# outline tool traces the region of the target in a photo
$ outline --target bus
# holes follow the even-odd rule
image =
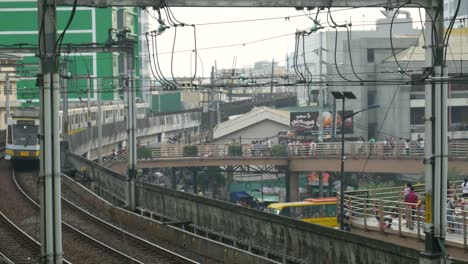
[[[274,203],[269,205],[267,209],[268,212],[274,214],[293,218],[310,223],[312,223],[327,227],[333,228],[338,226],[337,222],[336,213],[336,208],[337,200],[336,196],[331,198],[310,198],[300,202],[278,203]]]

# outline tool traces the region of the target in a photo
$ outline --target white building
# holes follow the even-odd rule
[[[261,140],[270,139],[273,143],[277,143],[278,132],[289,129],[290,112],[270,108],[268,107],[258,107],[249,112],[239,116],[237,118],[218,124],[214,130],[213,139],[216,144],[228,144],[233,142],[234,139],[237,142],[241,141],[247,144],[254,140]]]
[[[302,92],[298,100],[301,105],[318,105],[328,109],[336,109],[341,112],[341,99],[335,103],[330,92],[335,91],[352,91],[358,99],[346,101],[345,110],[359,111],[372,104],[380,103],[381,108],[361,113],[354,117],[354,133],[346,136],[356,138],[360,136],[366,139],[377,134],[379,129],[381,117],[386,111],[385,107],[391,99],[386,89],[381,89],[373,81],[369,82],[365,80],[377,80],[380,71],[393,73],[398,71],[398,67],[380,67],[392,54],[390,42],[390,23],[395,11],[382,11],[384,18],[376,20],[376,30],[355,30],[353,27],[348,36],[347,31],[340,30],[337,34],[333,29],[329,31],[313,33],[305,38],[305,50],[300,42],[297,63],[300,69],[312,83],[302,87]],[[392,34],[393,45],[396,54],[417,43],[420,30],[413,28],[413,21],[409,12],[400,11],[395,18]],[[305,54],[308,71],[304,68],[303,51]],[[289,69],[293,68],[293,56],[289,56],[290,65]],[[320,100],[319,95],[320,88],[324,96]],[[399,107],[397,102],[394,107]]]

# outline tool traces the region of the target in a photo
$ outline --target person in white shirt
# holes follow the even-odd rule
[[[464,178],[464,181],[461,186],[462,186],[462,190],[463,198],[468,198],[468,178]]]

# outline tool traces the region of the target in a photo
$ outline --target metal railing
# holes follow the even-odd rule
[[[267,143],[263,144],[241,144],[237,143],[229,144],[193,144],[189,145],[179,144],[161,144],[149,146],[152,150],[152,158],[175,158],[187,156],[194,157],[210,157],[217,158],[240,157],[303,157],[326,158],[340,158],[341,152],[341,142],[329,142],[327,143],[316,143],[306,144],[302,143],[278,144],[269,146]],[[407,145],[402,142],[396,143],[393,145],[378,142],[374,144],[354,142],[345,142],[345,155],[347,159],[361,159],[365,158],[374,159],[423,159],[424,155],[424,147],[418,147],[417,142],[411,142]],[[461,141],[452,141],[449,145],[449,159],[468,159],[468,143]],[[184,150],[184,148],[196,148],[196,152],[189,155]]]
[[[423,226],[425,221],[425,208],[423,195],[424,185],[416,185],[416,191],[421,200],[417,203],[410,203],[404,202],[403,187],[387,188],[361,191],[345,192],[346,222],[353,228],[361,228],[365,230],[370,230],[379,231],[382,233],[390,233],[408,237],[414,237],[422,240],[424,236]],[[461,199],[454,200],[455,209],[447,209],[447,219],[446,240],[467,250],[468,250],[468,200]],[[449,196],[454,197],[461,197],[461,188],[452,189]],[[451,182],[461,187],[461,181]]]

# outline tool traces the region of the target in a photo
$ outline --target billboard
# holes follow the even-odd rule
[[[320,125],[318,115],[319,117],[319,112],[290,112],[290,125],[291,129],[296,131],[298,134],[311,135],[318,135]],[[336,133],[340,134],[343,128],[345,134],[353,134],[353,121],[352,117],[345,120],[343,125],[342,118],[343,115],[342,111],[338,111],[336,121]],[[327,111],[322,111],[323,135],[325,136],[332,134],[333,116],[331,112]],[[348,116],[353,114],[353,111],[345,111],[343,116]]]
[[[341,133],[341,129],[343,129],[343,125],[342,118],[344,116],[349,116],[353,114],[353,111],[351,110],[349,111],[344,111],[344,115],[343,116],[342,111],[338,111],[337,116],[337,124],[336,133],[339,134]],[[344,122],[344,133],[347,134],[352,134],[353,132],[353,117],[349,117],[351,118],[347,118]]]

